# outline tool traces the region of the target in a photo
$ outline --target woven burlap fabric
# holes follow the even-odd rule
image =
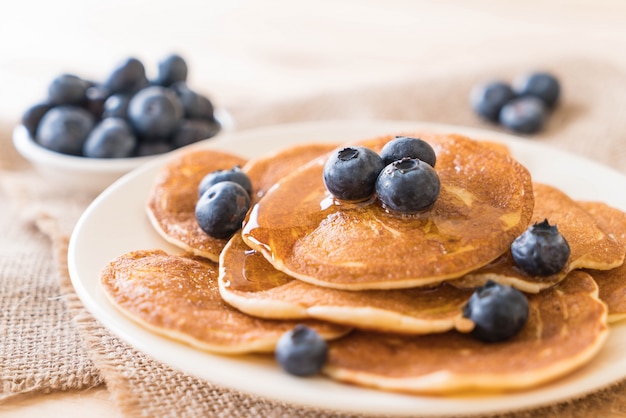
[[[93,196],[67,193],[34,174],[10,149],[6,134],[0,144],[0,164],[3,193],[0,197],[0,241],[0,278],[2,282],[2,337],[2,363],[3,397],[37,391],[76,390],[93,386],[105,381],[113,399],[125,417],[342,417],[347,415],[308,409],[258,398],[216,386],[181,373],[152,360],[116,338],[93,319],[73,291],[67,271],[66,258],[68,238],[74,224]],[[269,103],[231,108],[239,129],[306,120],[386,118],[449,123],[493,129],[500,129],[477,120],[467,105],[467,92],[477,80],[490,77],[512,78],[521,68],[511,65],[486,72],[469,74],[459,68],[437,77],[319,96],[286,103]],[[546,131],[528,140],[540,141],[580,153],[626,172],[626,148],[623,144],[626,133],[626,85],[623,71],[604,63],[571,59],[550,63],[544,67],[555,71],[563,82],[565,94],[562,104],[551,117]],[[622,382],[578,400],[517,413],[497,415],[501,417],[559,417],[626,416],[626,383]],[[36,311],[24,311],[27,302],[31,302]]]

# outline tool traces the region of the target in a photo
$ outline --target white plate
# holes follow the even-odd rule
[[[107,302],[98,284],[99,271],[110,259],[132,250],[157,248],[180,253],[154,232],[146,216],[144,207],[153,178],[163,162],[160,160],[129,173],[103,192],[86,211],[79,221],[71,238],[68,259],[71,278],[76,291],[89,311],[110,330],[142,352],[174,368],[214,383],[252,394],[294,404],[355,413],[406,416],[417,414],[427,416],[480,414],[529,408],[577,397],[606,386],[626,376],[626,325],[615,326],[599,355],[587,366],[567,377],[542,388],[512,394],[466,397],[425,397],[389,393],[336,383],[325,378],[296,378],[281,372],[271,359],[255,356],[229,357],[209,354],[151,333],[130,321]],[[617,192],[626,190],[626,177],[610,169],[590,161],[543,145],[530,139],[519,139],[497,133],[458,127],[394,121],[332,121],[321,123],[307,123],[265,128],[225,135],[201,146],[225,150],[247,157],[253,157],[265,152],[299,142],[328,141],[347,141],[415,129],[424,129],[462,133],[472,136],[506,143],[517,158],[529,168],[535,180],[558,186],[576,199],[600,200],[626,211],[626,193]]]

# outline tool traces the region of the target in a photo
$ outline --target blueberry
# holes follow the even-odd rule
[[[514,99],[505,105],[501,110],[499,119],[502,126],[515,132],[527,134],[531,134],[539,132],[543,127],[547,118],[547,110],[543,102],[539,98],[528,96]]]
[[[138,58],[130,57],[119,64],[109,75],[104,84],[112,93],[134,93],[148,86],[149,84],[143,63]]]
[[[434,168],[436,161],[436,156],[432,147],[425,141],[419,138],[415,138],[403,136],[396,136],[396,138],[385,144],[380,153],[385,166],[395,161],[406,157],[413,158],[417,158],[427,163]]]
[[[515,95],[510,85],[501,81],[491,81],[477,85],[471,90],[470,97],[470,103],[475,112],[480,116],[487,120],[495,123],[498,122],[500,112],[503,106],[513,99]]]
[[[152,141],[148,142],[144,141],[139,141],[136,150],[136,156],[139,157],[149,156],[167,153],[173,149],[169,141],[162,141]]]
[[[173,148],[179,148],[215,136],[221,127],[217,122],[210,122],[205,120],[183,119],[180,124],[171,141]]]
[[[250,196],[252,195],[252,186],[250,178],[243,172],[239,166],[236,166],[228,170],[219,170],[211,172],[204,176],[198,187],[198,193],[200,197],[212,186],[220,182],[227,181],[231,181],[236,183],[243,187]]]
[[[165,139],[170,137],[178,127],[179,123],[183,116],[183,110],[180,101],[174,92],[167,88],[156,86],[152,86],[141,90],[131,98],[128,107],[128,117],[134,130],[141,136],[153,140]]]
[[[298,324],[294,329],[283,334],[276,345],[275,354],[276,361],[287,373],[298,376],[310,376],[319,373],[327,361],[328,353],[328,344],[316,331],[304,325]]]
[[[513,89],[518,96],[531,96],[536,97],[543,101],[548,108],[553,108],[557,103],[561,92],[560,84],[555,76],[546,72],[537,72],[533,73],[525,74],[515,79],[513,83]]]
[[[158,63],[158,71],[155,84],[168,87],[174,83],[182,81],[182,82],[186,81],[188,73],[188,67],[186,61],[180,56],[176,54],[171,54]]]
[[[513,287],[496,283],[489,280],[484,286],[476,289],[464,307],[463,316],[470,319],[475,325],[471,335],[485,342],[497,342],[509,339],[517,334],[527,322],[529,313],[529,305],[526,296],[521,292]]]
[[[243,221],[250,206],[250,199],[249,195],[245,189],[237,183],[230,181],[224,181],[211,186],[198,200],[195,207],[195,217],[200,228],[209,235],[216,238],[227,238],[241,228]]]
[[[95,85],[88,88],[86,92],[86,99],[85,108],[88,110],[98,119],[102,118],[104,110],[104,105],[106,101],[110,95],[110,91],[106,87],[99,85]]]
[[[402,213],[414,213],[425,210],[432,206],[438,197],[440,190],[440,181],[437,172],[428,164],[418,159],[404,158],[387,165],[381,172],[376,182],[376,191],[379,199],[384,206],[390,210]]]
[[[37,132],[36,139],[39,144],[48,149],[62,153],[74,155],[81,155],[84,143],[93,127],[95,122],[93,115],[83,108],[72,106],[59,106],[53,108],[46,112],[40,122]]]
[[[181,101],[184,111],[185,118],[192,119],[199,119],[211,121],[214,121],[214,107],[211,101],[207,97],[196,92],[188,87],[186,83],[182,82],[178,82],[171,86],[177,94]]]
[[[551,226],[546,218],[544,221],[532,225],[518,237],[513,242],[510,247],[512,256],[517,266],[525,272],[531,275],[538,276],[546,276],[555,274],[562,270],[566,263],[570,255],[570,248],[568,243],[562,235],[560,234],[556,225]]]
[[[103,107],[102,118],[113,117],[117,117],[126,119],[128,116],[128,107],[130,100],[132,96],[126,93],[117,93],[109,96],[104,103]]]
[[[82,105],[86,100],[86,92],[89,85],[86,81],[75,75],[71,74],[61,74],[54,79],[49,86],[48,91],[48,101],[55,105]]]
[[[137,140],[128,124],[124,119],[118,118],[106,118],[96,125],[87,138],[83,147],[83,155],[87,157],[98,158],[123,158],[132,156],[136,146]]]
[[[323,172],[323,178],[325,185],[329,192],[339,199],[350,201],[356,201],[363,200],[369,197],[374,193],[376,181],[378,175],[384,166],[382,159],[377,153],[368,148],[361,146],[354,146],[340,149],[332,153],[325,164]]]
[[[26,110],[22,116],[21,121],[22,124],[26,129],[31,137],[35,139],[36,135],[37,129],[41,120],[46,113],[54,106],[50,104],[46,102],[42,103],[38,103],[30,107]]]

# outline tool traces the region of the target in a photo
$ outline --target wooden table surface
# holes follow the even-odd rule
[[[458,67],[476,68],[498,63],[502,53],[519,59],[520,63],[535,62],[558,53],[602,58],[626,69],[626,3],[622,0],[533,0],[500,2],[483,0],[320,0],[313,2],[278,0],[245,1],[181,0],[174,2],[109,0],[100,2],[25,0],[11,3],[0,15],[0,121],[8,126],[17,121],[26,106],[42,98],[51,79],[63,71],[97,79],[105,76],[119,60],[131,55],[141,58],[153,74],[158,60],[171,52],[177,52],[186,57],[190,65],[190,84],[205,92],[220,106],[257,106],[267,102],[306,97],[317,93],[371,86],[421,75],[444,73]],[[114,417],[119,416],[105,388],[85,392],[25,397],[0,406],[1,417]]]

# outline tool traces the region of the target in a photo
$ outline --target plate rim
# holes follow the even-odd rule
[[[68,250],[68,266],[72,283],[79,297],[89,312],[110,331],[141,352],[173,368],[227,388],[258,396],[289,403],[296,406],[319,409],[323,406],[311,401],[310,396],[298,396],[288,399],[276,395],[275,391],[264,389],[256,390],[248,385],[243,388],[228,379],[210,379],[207,375],[164,356],[155,349],[138,340],[137,336],[115,327],[107,309],[100,305],[103,300],[96,300],[93,295],[85,286],[85,280],[77,270],[76,265],[77,244],[83,227],[95,210],[130,184],[155,173],[169,159],[195,148],[210,148],[231,150],[239,142],[247,142],[250,138],[301,132],[364,131],[368,129],[381,132],[390,131],[429,130],[443,132],[456,132],[480,139],[491,140],[534,151],[546,150],[565,159],[599,170],[603,176],[618,176],[626,185],[626,176],[614,169],[572,153],[530,139],[522,138],[496,131],[452,125],[411,121],[385,120],[361,120],[355,121],[331,120],[275,125],[227,133],[211,142],[197,144],[174,152],[169,157],[150,162],[126,174],[101,193],[88,207],[78,221],[71,235]],[[423,416],[464,415],[517,411],[560,402],[597,391],[625,377],[625,372],[618,376],[614,376],[603,385],[590,388],[580,388],[577,392],[539,399],[531,405],[516,401],[509,402],[507,409],[483,400],[476,401],[462,399],[457,403],[455,398],[445,398],[449,408],[439,411],[419,411]],[[349,413],[360,413],[364,414],[383,413],[395,416],[411,416],[415,411],[406,409],[409,405],[419,406],[422,396],[383,393],[389,396],[376,396],[381,391],[364,388],[350,388],[349,393],[366,393],[377,399],[416,399],[416,402],[405,401],[402,408],[389,410],[389,405],[378,405],[370,402],[355,408],[341,403],[336,398],[324,399],[331,402],[333,410]],[[314,378],[309,381],[318,390],[324,391],[329,385],[320,378]],[[292,377],[282,376],[279,383],[298,384]],[[233,359],[202,352],[202,356],[216,357],[216,361]],[[160,247],[180,252],[163,241]],[[626,210],[626,200],[618,200],[620,209]],[[165,338],[156,336],[155,340],[164,340],[165,345],[174,343]],[[193,354],[188,350],[199,351],[186,346],[182,351]],[[325,142],[333,139],[319,138]],[[622,327],[622,332],[626,333],[626,328]],[[523,393],[533,393],[532,389]],[[329,409],[327,404],[322,409]]]

